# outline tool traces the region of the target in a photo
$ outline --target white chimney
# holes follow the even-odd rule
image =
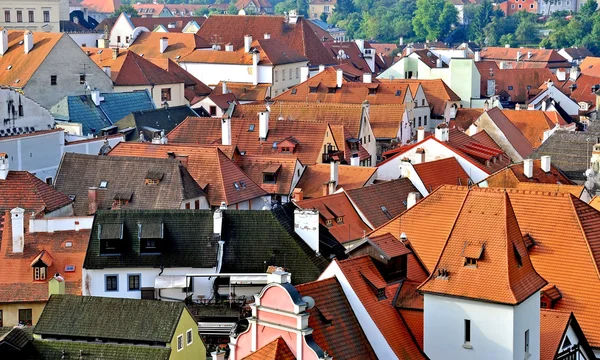
[[[476,62],[480,62],[481,60],[480,52],[479,51],[475,51],[474,56],[474,61]]]
[[[366,73],[364,74],[363,75],[363,82],[366,83],[372,83],[372,74],[370,73]]]
[[[401,46],[405,45],[403,43],[404,38],[403,40],[403,37],[400,37],[399,40],[399,45]]]
[[[353,166],[360,166],[360,157],[356,154],[352,156],[350,160],[350,165]]]
[[[436,67],[438,68],[442,68],[443,64],[442,60],[438,58],[436,61]]]
[[[271,39],[271,34],[269,33],[265,33],[264,35],[264,39]]]
[[[33,36],[32,32],[28,30],[24,32],[24,53],[27,54],[31,51],[34,45]]]
[[[221,209],[216,209],[213,215],[213,234],[216,235],[221,236],[222,232],[223,217],[223,213]]]
[[[13,253],[23,253],[24,245],[24,214],[25,210],[17,207],[10,211],[11,215],[12,241],[12,245]]]
[[[252,40],[252,35],[245,35],[244,38],[244,51],[247,53],[249,53],[251,48]]]
[[[6,28],[2,28],[1,32],[0,41],[0,55],[4,55],[7,52],[8,48],[8,32]]]
[[[325,69],[325,65],[321,64],[320,66],[319,64],[319,73],[323,72]]]
[[[521,57],[521,52],[519,49],[516,54],[516,61],[519,61]]]
[[[510,44],[505,44],[505,48],[510,48]]]
[[[225,51],[229,52],[233,52],[234,50],[233,44],[229,43],[225,45]]]
[[[420,164],[425,162],[425,149],[422,148],[418,148],[415,153],[415,155],[413,158],[413,164]]]
[[[473,123],[469,126],[467,135],[471,136],[475,135],[477,132],[477,126]]]
[[[6,180],[7,177],[9,172],[9,164],[8,155],[5,153],[0,153],[0,180]]]
[[[421,194],[418,192],[411,192],[408,194],[407,201],[407,209],[409,209],[415,205],[420,199],[421,198]]]
[[[279,269],[269,274],[267,274],[267,282],[268,284],[273,283],[283,284],[288,283],[291,281],[291,274],[285,271]]]
[[[410,45],[409,45],[405,48],[405,52],[406,56],[409,56],[413,51],[413,47]]]
[[[566,71],[563,69],[557,69],[556,74],[555,74],[558,80],[561,81],[565,81],[566,79]]]
[[[304,81],[308,80],[309,76],[309,67],[307,66],[302,66],[300,69],[300,82],[304,82]]]
[[[528,51],[527,56],[528,60],[529,59],[532,57],[532,52],[530,51]]]
[[[222,140],[222,145],[232,145],[231,132],[231,119],[228,117],[223,117],[221,121],[222,121],[222,137],[221,142]]]
[[[163,54],[166,50],[168,46],[168,39],[167,37],[163,37],[159,39],[160,43],[159,49],[161,54]]]
[[[574,82],[577,80],[580,74],[580,70],[578,66],[575,66],[570,69],[570,74],[569,79]]]
[[[218,350],[214,352],[211,352],[211,360],[225,360],[225,358],[226,352],[223,350]]]
[[[541,156],[541,167],[544,172],[547,173],[551,171],[551,156]]]
[[[337,190],[338,182],[339,162],[335,161],[331,161],[330,164],[330,171],[329,194],[332,194]]]
[[[531,159],[527,159],[523,160],[524,174],[527,178],[532,178],[533,176],[533,160]]]
[[[420,142],[424,140],[425,134],[425,130],[423,126],[420,126],[417,130],[417,142]]]
[[[336,84],[337,88],[341,88],[342,87],[343,79],[343,70],[341,69],[337,69],[336,72]]]
[[[360,51],[360,52],[364,54],[365,44],[365,40],[363,39],[356,39],[355,42],[357,45]]]
[[[111,67],[109,66],[105,66],[104,65],[103,70],[106,74],[107,76],[111,77]]]
[[[258,51],[256,51],[252,54],[253,64],[253,85],[258,85],[258,63],[260,59],[260,55]]]
[[[227,94],[228,92],[227,84],[226,81],[222,81],[222,94]]]
[[[96,106],[99,106],[101,101],[105,100],[103,99],[105,98],[100,96],[100,91],[96,89],[93,89],[91,93],[92,100]]]
[[[447,126],[444,124],[438,125],[435,130],[435,138],[440,141],[443,142],[447,142],[449,137],[448,130]]]
[[[258,112],[259,120],[259,139],[264,140],[267,138],[269,129],[269,111]]]
[[[294,212],[294,232],[299,235],[315,252],[319,252],[319,211],[312,209],[307,209],[303,210],[297,208]]]

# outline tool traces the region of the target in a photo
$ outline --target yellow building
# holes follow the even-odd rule
[[[23,0],[19,1],[5,0],[0,0],[0,6],[2,10],[0,17],[0,26],[9,29],[27,30],[45,32],[60,32],[60,21],[69,21],[69,5],[68,0]]]
[[[309,11],[310,19],[320,19],[322,13],[329,15],[331,15],[336,4],[336,0],[309,0]]]

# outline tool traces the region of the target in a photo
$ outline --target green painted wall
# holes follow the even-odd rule
[[[188,359],[201,360],[206,360],[206,349],[198,333],[198,325],[193,318],[187,309],[184,309],[176,329],[172,340],[170,344],[171,350],[170,360]],[[181,351],[177,351],[177,339],[181,334],[183,337],[183,348]],[[193,340],[190,345],[187,344],[186,333],[191,328]]]
[[[455,93],[461,98],[463,107],[470,107],[470,101],[471,99],[480,97],[480,75],[472,59],[451,59],[450,64],[451,80],[448,84]]]

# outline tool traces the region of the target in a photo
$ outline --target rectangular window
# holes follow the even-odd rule
[[[426,114],[424,117],[424,126],[428,126],[427,125],[428,116]]]
[[[185,205],[185,209],[191,209],[191,204],[188,202],[186,202]]]
[[[178,335],[177,340],[177,351],[179,351],[183,350],[183,335]]]
[[[128,291],[136,291],[141,289],[140,284],[140,279],[141,275],[139,274],[131,274],[129,275],[128,276]]]
[[[529,354],[529,330],[526,330],[525,333],[525,353],[528,354]]]
[[[289,80],[292,80],[292,70],[290,67],[288,74],[289,72]]]
[[[53,178],[51,177],[46,177],[45,181],[48,185],[52,185],[52,182]],[[20,116],[22,116],[21,114]]]
[[[17,10],[16,15],[17,13],[17,22],[23,22],[23,18],[22,14],[23,15],[21,10]]]
[[[464,322],[464,341],[465,343],[469,343],[471,340],[471,321],[467,319],[465,319]]]
[[[105,278],[105,288],[107,292],[110,291],[118,291],[118,275],[106,275]]]
[[[329,6],[324,6],[324,13],[329,13]]]
[[[422,124],[422,117],[418,117],[418,126],[420,127]]]
[[[43,13],[43,18],[45,23],[51,22],[50,21],[50,11],[46,10],[44,10]]]
[[[117,36],[117,43],[121,43],[121,37],[119,36]]]
[[[422,99],[422,106],[425,106],[425,99]]]
[[[278,71],[274,71],[274,82],[278,82]]]
[[[85,84],[86,79],[86,75],[84,74],[80,74],[80,84]]]
[[[297,66],[296,71],[296,79],[300,78],[299,77],[300,70]]]
[[[215,106],[210,106],[209,111],[211,116],[216,116],[217,114],[217,107]]]
[[[10,22],[10,10],[5,10],[5,22],[8,22],[6,23]]]
[[[28,21],[31,23],[35,22],[34,21],[34,11],[32,10],[28,10]]]
[[[38,266],[34,267],[34,280],[45,280],[46,278],[46,267],[42,266],[36,267]]]
[[[186,340],[187,345],[191,345],[193,341],[193,334],[192,329],[188,329],[186,333]]]
[[[19,324],[21,325],[32,326],[32,309],[19,309]]]
[[[51,75],[50,78],[50,82],[52,86],[57,85],[57,75]]]
[[[0,327],[3,327],[3,312],[4,311],[0,310]]]
[[[164,88],[166,89],[161,89],[161,101],[171,101],[171,89],[169,88]]]

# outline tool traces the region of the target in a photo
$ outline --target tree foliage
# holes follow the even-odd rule
[[[125,12],[127,14],[131,17],[139,17],[139,15],[135,9],[130,5],[121,5],[115,12],[113,15],[113,17],[118,17],[121,13]]]
[[[413,29],[417,37],[428,40],[443,40],[450,32],[452,27],[457,21],[458,13],[455,6],[451,2],[442,0],[417,0],[416,5],[417,8],[412,19]]]

